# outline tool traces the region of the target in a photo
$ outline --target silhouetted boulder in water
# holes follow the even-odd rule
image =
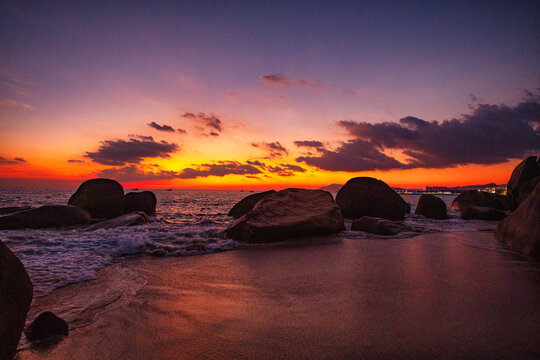
[[[0,230],[7,229],[36,228],[40,228],[55,227],[90,223],[90,215],[87,211],[75,206],[67,205],[47,205],[38,208],[19,212],[4,216],[0,216]]]
[[[112,219],[107,220],[96,223],[89,226],[84,231],[93,231],[99,229],[109,229],[124,226],[128,226],[145,224],[149,223],[149,219],[147,215],[142,211],[137,211],[129,214],[125,214]]]
[[[506,244],[513,249],[529,255],[540,256],[540,183],[538,183],[533,191],[519,206],[512,214],[498,224],[495,233],[495,237]]]
[[[441,199],[433,195],[429,194],[422,194],[419,199],[416,209],[415,214],[419,214],[424,216],[428,218],[439,219],[447,219],[447,208],[445,202]]]
[[[516,167],[513,171],[507,185],[507,196],[512,201],[513,209],[517,208],[520,203],[524,201],[527,196],[534,188],[532,185],[526,186],[526,184],[540,175],[540,170],[538,160],[536,156],[530,156],[525,159],[519,164]],[[525,189],[521,188],[525,187]]]
[[[461,210],[467,206],[480,207],[487,207],[501,210],[505,210],[510,208],[508,201],[505,196],[500,195],[481,191],[473,190],[467,190],[458,195],[453,201],[450,208],[454,210]]]
[[[252,194],[244,198],[234,205],[230,210],[227,215],[238,219],[239,218],[248,212],[253,209],[257,202],[263,198],[268,195],[277,192],[274,190],[269,190],[269,191]]]
[[[364,216],[357,220],[352,223],[351,230],[354,231],[362,231],[375,234],[384,235],[394,235],[401,232],[412,229],[400,222],[383,219],[375,217]]]
[[[257,203],[254,208],[235,222],[226,232],[230,238],[250,243],[273,242],[294,238],[331,234],[344,229],[343,217],[331,194],[325,191],[319,190],[293,189],[286,189],[266,196]]]
[[[0,359],[12,359],[15,354],[18,343],[25,324],[26,316],[30,306],[33,294],[33,286],[23,265],[17,257],[0,240]]]
[[[150,191],[144,191],[142,192],[131,192],[125,195],[124,199],[124,203],[123,210],[125,214],[130,213],[134,211],[144,211],[146,214],[151,215],[155,213],[156,209],[157,199],[154,193]]]
[[[109,219],[121,215],[123,212],[124,194],[123,187],[115,180],[99,178],[86,181],[80,185],[77,191],[69,199],[68,204],[77,206],[88,211],[93,219]]]
[[[496,221],[504,219],[507,215],[501,210],[489,207],[470,206],[466,206],[461,210],[460,215],[462,219],[469,220],[475,219],[479,220],[483,220]]]
[[[28,206],[11,206],[9,207],[1,207],[0,210],[0,215],[12,214],[13,213],[21,211],[29,210],[32,208]]]
[[[336,197],[336,202],[339,206],[345,218],[353,219],[365,216],[377,217],[392,220],[399,220],[404,219],[405,214],[410,213],[410,205],[405,202],[402,197],[398,194],[384,182],[370,177],[357,177],[349,180],[339,191]]]
[[[69,328],[67,322],[57,316],[51,312],[43,312],[35,319],[32,322],[24,331],[25,335],[28,340],[33,342],[37,340],[42,340],[50,337],[59,336],[67,336],[69,332]]]

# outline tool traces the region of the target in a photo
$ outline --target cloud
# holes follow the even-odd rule
[[[280,176],[284,177],[293,176],[295,172],[299,172],[303,173],[307,170],[301,167],[301,166],[290,164],[279,164],[279,166],[267,166],[266,169],[267,170],[272,173],[276,173],[279,177]]]
[[[324,86],[322,83],[318,82],[314,82],[308,81],[304,79],[300,78],[298,78],[297,81],[297,83],[301,86],[309,87],[318,89],[322,89]]]
[[[185,130],[180,128],[179,127],[176,131],[181,134],[185,134],[188,132]]]
[[[306,140],[304,141],[295,141],[294,144],[298,147],[302,147],[319,148],[323,148],[324,146],[322,142],[320,141],[310,141]]]
[[[186,168],[181,171],[178,177],[184,179],[191,179],[199,177],[217,176],[222,177],[228,175],[253,175],[262,173],[261,170],[249,164],[245,164],[235,161],[221,161],[211,164],[202,164],[194,168]]]
[[[28,162],[23,158],[19,157],[16,157],[12,159],[8,159],[0,156],[0,165],[15,165],[24,163]]]
[[[27,110],[35,110],[35,107],[29,104],[15,99],[9,98],[3,98],[5,99],[0,98],[0,105],[2,105],[8,107],[21,108]]]
[[[206,115],[206,114],[201,112],[197,114],[186,112],[181,116],[187,119],[191,120],[197,123],[201,128],[201,130],[210,130],[210,136],[219,136],[223,129],[223,125],[221,120],[217,116],[213,114]],[[208,135],[207,133],[202,135]]]
[[[317,156],[300,157],[296,160],[330,171],[357,171],[426,168],[442,168],[468,164],[490,165],[505,162],[513,158],[522,158],[540,150],[540,102],[529,100],[515,106],[480,104],[473,110],[472,114],[464,115],[457,119],[439,121],[427,121],[411,116],[403,118],[398,123],[386,122],[373,124],[365,122],[341,121],[338,124],[349,132],[353,139],[341,143],[339,147],[332,151],[325,149],[320,150],[321,154]],[[387,150],[399,151],[408,158],[402,162],[385,154]]]
[[[284,75],[280,73],[275,73],[277,74],[265,75],[261,76],[261,81],[273,85],[288,87],[292,84],[291,83]]]
[[[85,161],[76,159],[70,159],[66,161],[69,163],[85,163]]]
[[[140,169],[135,165],[129,165],[124,167],[118,168],[110,168],[102,170],[97,174],[100,177],[111,178],[121,182],[147,181],[152,180],[161,180],[177,178],[181,175],[177,172],[160,170],[155,172],[145,172]]]
[[[113,140],[107,140],[103,141],[97,151],[93,152],[88,152],[83,156],[93,160],[94,162],[106,165],[121,166],[130,163],[134,164],[139,163],[145,158],[169,158],[171,153],[178,151],[181,148],[176,144],[163,141],[156,141],[150,136],[133,136],[126,140],[119,139]]]
[[[286,148],[282,146],[279,142],[275,141],[277,142],[271,142],[251,143],[252,147],[260,148],[266,151],[268,154],[267,158],[270,158],[281,157],[285,155],[288,155],[288,152]]]
[[[170,132],[175,132],[174,128],[168,125],[160,125],[155,122],[152,122],[147,125],[159,131]]]

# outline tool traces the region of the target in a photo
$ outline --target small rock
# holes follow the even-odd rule
[[[470,206],[466,206],[461,210],[460,215],[462,219],[469,220],[474,219],[481,220],[496,221],[504,219],[507,215],[504,212],[494,208],[488,207]]]
[[[25,335],[28,340],[33,342],[38,340],[42,340],[50,337],[59,336],[67,336],[69,332],[69,328],[67,323],[62,319],[58,317],[51,312],[42,312],[25,330]]]
[[[125,214],[112,219],[107,220],[96,223],[91,225],[84,229],[86,231],[93,231],[99,229],[109,229],[124,226],[128,226],[145,224],[149,224],[149,218],[145,213],[141,211],[137,211],[129,214]]]
[[[124,208],[123,210],[125,214],[130,213],[136,211],[144,211],[146,214],[151,215],[155,213],[156,209],[157,199],[154,193],[150,191],[144,191],[142,192],[131,192],[125,195],[124,200]]]
[[[439,219],[447,219],[447,208],[445,202],[441,199],[433,195],[429,194],[423,194],[419,199],[416,209],[415,213],[422,215],[428,218]]]
[[[351,227],[351,231],[362,231],[375,234],[384,235],[394,235],[403,231],[412,230],[401,222],[394,221],[373,217],[366,216],[354,221]]]

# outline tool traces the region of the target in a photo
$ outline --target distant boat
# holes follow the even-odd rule
[[[166,189],[166,191],[173,191],[173,189]]]
[[[140,189],[136,188],[133,188],[132,191],[137,191]]]

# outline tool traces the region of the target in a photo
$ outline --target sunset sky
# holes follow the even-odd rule
[[[136,2],[89,1],[85,6],[75,1],[33,2],[2,2],[0,23],[0,186],[72,187],[92,177],[111,177],[128,186],[178,188],[250,189],[297,187],[315,188],[334,183],[343,183],[354,176],[374,176],[393,186],[419,188],[429,185],[449,186],[488,183],[506,183],[514,166],[525,156],[540,152],[540,3],[536,1],[460,2],[357,2],[268,2],[264,5],[247,2],[164,1]]]

